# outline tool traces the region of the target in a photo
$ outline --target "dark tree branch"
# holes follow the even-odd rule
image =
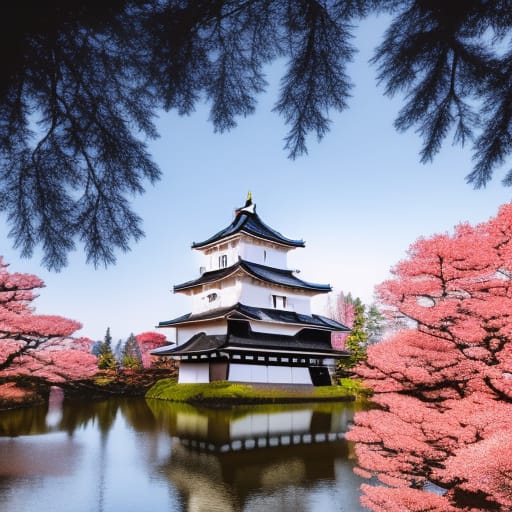
[[[394,124],[398,130],[416,129],[423,141],[420,157],[424,163],[432,160],[452,132],[455,145],[472,141],[475,166],[466,180],[476,187],[484,187],[512,152],[512,52],[500,51],[512,31],[512,0],[498,2],[425,0],[153,0],[114,0],[103,5],[93,1],[73,2],[58,0],[38,3],[12,2],[4,7],[0,23],[0,211],[5,212],[14,246],[28,257],[39,244],[43,249],[45,266],[59,270],[78,239],[86,246],[88,260],[96,264],[114,264],[116,250],[127,250],[131,241],[142,237],[140,220],[128,206],[132,195],[143,193],[145,182],[155,183],[161,174],[148,155],[145,140],[158,136],[152,120],[157,108],[174,109],[180,114],[192,114],[197,102],[206,100],[211,105],[210,118],[216,131],[230,130],[243,117],[255,111],[257,96],[266,88],[264,66],[280,56],[288,61],[275,109],[289,127],[284,146],[292,159],[306,153],[310,134],[321,140],[330,128],[330,112],[346,110],[352,87],[346,68],[356,49],[350,44],[356,25],[367,16],[385,12],[392,20],[371,62],[378,65],[378,79],[387,95],[404,95],[404,103]],[[503,179],[504,185],[512,185],[512,170]],[[101,189],[109,190],[109,202],[101,196]],[[83,225],[92,229],[90,238]]]

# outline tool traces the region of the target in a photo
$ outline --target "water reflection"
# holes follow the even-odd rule
[[[202,410],[190,406],[135,399],[77,403],[53,403],[49,406],[0,413],[0,510],[74,511],[78,512],[131,510],[174,511],[257,511],[276,510],[300,512],[320,509],[353,512],[365,510],[358,505],[359,480],[352,472],[352,450],[343,437],[353,416],[354,404],[332,404],[319,406],[234,408],[229,410]],[[70,506],[70,496],[79,498]]]
[[[324,493],[345,495],[345,503],[338,503],[333,510],[362,511],[358,503],[357,478],[350,472],[351,446],[343,439],[354,414],[354,404],[334,404],[300,407],[265,407],[237,408],[230,410],[200,410],[187,406],[170,406],[166,402],[149,401],[148,404],[157,420],[167,428],[174,441],[172,455],[162,469],[185,498],[187,510],[193,512],[211,510],[235,511],[240,510],[292,510],[296,512],[316,509],[311,500],[325,498]],[[340,471],[340,460],[346,467]]]

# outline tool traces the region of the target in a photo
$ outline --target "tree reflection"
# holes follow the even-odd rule
[[[41,434],[48,432],[46,420],[49,405],[45,405],[0,412],[0,436],[13,437],[23,435]]]
[[[224,511],[277,510],[316,510],[311,502],[317,494],[338,504],[340,494],[350,505],[349,512],[359,511],[357,487],[361,481],[351,473],[351,445],[343,439],[354,414],[355,404],[238,407],[228,410],[209,410],[161,401],[137,399],[116,400],[92,402],[63,401],[61,410],[48,422],[53,413],[45,407],[0,413],[0,509],[5,504],[8,510],[33,505],[53,491],[63,503],[52,503],[56,512],[69,510],[69,496],[62,495],[63,478],[83,497],[76,512],[92,510],[121,510],[128,503],[134,507],[139,498],[154,510]],[[132,487],[126,485],[127,481],[138,482]],[[21,436],[13,440],[5,436]]]

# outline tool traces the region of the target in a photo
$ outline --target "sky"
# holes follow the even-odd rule
[[[291,162],[283,148],[287,127],[272,109],[276,101],[284,62],[277,62],[268,69],[268,91],[259,97],[256,113],[240,120],[237,127],[229,133],[216,134],[208,120],[208,105],[200,105],[189,118],[161,111],[156,122],[161,138],[149,142],[149,150],[164,176],[155,186],[148,185],[145,195],[133,199],[134,210],[144,219],[145,238],[133,244],[130,253],[119,253],[117,264],[106,269],[88,266],[80,249],[71,255],[68,267],[56,274],[40,266],[41,254],[37,252],[32,259],[21,259],[7,237],[8,227],[4,218],[0,218],[0,251],[10,271],[34,273],[44,279],[46,286],[35,303],[37,314],[56,314],[80,321],[84,327],[75,334],[101,340],[109,326],[114,341],[155,328],[158,323],[190,312],[190,298],[172,293],[172,286],[199,276],[199,259],[190,246],[195,241],[202,241],[231,223],[236,208],[242,206],[250,190],[262,221],[291,239],[304,239],[307,247],[289,252],[288,267],[301,270],[301,279],[331,285],[335,291],[350,292],[368,304],[373,301],[373,288],[388,277],[390,268],[406,256],[407,249],[417,238],[451,230],[459,222],[479,223],[495,215],[500,205],[511,200],[512,190],[500,184],[509,164],[498,170],[494,179],[485,189],[475,190],[464,181],[472,166],[470,148],[452,147],[449,139],[432,164],[419,164],[421,141],[415,132],[397,133],[392,125],[401,104],[401,98],[388,99],[376,82],[376,67],[367,63],[387,23],[382,17],[364,21],[353,42],[359,51],[348,70],[354,84],[347,112],[333,114],[331,130],[320,143],[311,136],[308,155]],[[323,301],[317,299],[314,312],[325,313]],[[173,332],[165,332],[171,341]]]

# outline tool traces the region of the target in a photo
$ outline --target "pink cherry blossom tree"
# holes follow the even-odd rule
[[[42,379],[49,382],[59,382],[91,376],[97,371],[96,357],[90,353],[92,341],[85,338],[73,339],[69,337],[82,325],[76,321],[53,315],[36,315],[31,304],[36,297],[35,290],[44,287],[44,283],[37,276],[23,273],[12,273],[7,270],[7,265],[0,256],[0,380],[8,382],[23,376]],[[9,385],[4,389],[11,389],[13,385]]]
[[[150,368],[152,365],[154,363],[160,359],[150,354],[151,350],[155,349],[164,345],[167,344],[166,336],[160,333],[154,332],[144,332],[136,335],[136,339],[138,343],[141,352],[142,362],[144,368]]]
[[[350,293],[346,294],[342,291],[339,292],[328,297],[328,316],[350,328],[352,328],[354,322],[355,310],[354,301]],[[331,335],[331,341],[332,347],[338,350],[344,350],[346,339],[350,333],[342,332],[333,332]]]
[[[410,247],[408,258],[392,269],[393,277],[378,288],[379,299],[391,315],[404,317],[409,327],[399,331],[383,342],[370,347],[366,363],[356,370],[374,390],[375,409],[356,415],[354,427],[347,437],[357,442],[358,472],[365,477],[376,476],[381,485],[364,485],[362,502],[372,510],[379,512],[404,511],[451,511],[512,510],[512,436],[510,430],[512,423],[512,240],[512,204],[502,206],[496,217],[477,226],[461,225],[452,233],[419,240]]]

